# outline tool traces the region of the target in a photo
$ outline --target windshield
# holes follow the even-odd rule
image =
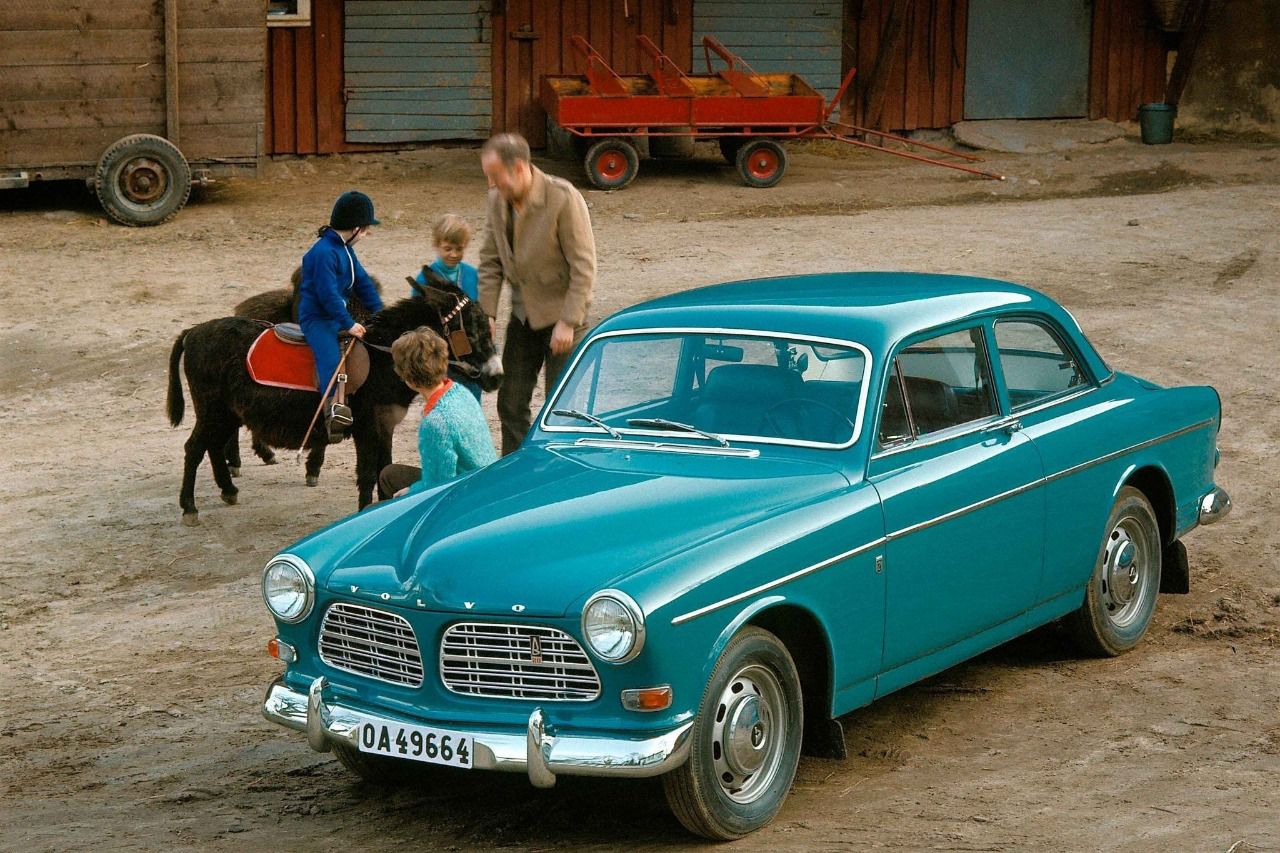
[[[593,419],[625,435],[673,435],[712,442],[718,439],[845,446],[855,441],[860,428],[869,363],[865,350],[857,344],[797,337],[683,330],[657,333],[615,333],[598,336],[582,352],[543,417],[542,428],[551,431],[605,432]]]

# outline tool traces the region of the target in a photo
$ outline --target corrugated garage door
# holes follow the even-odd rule
[[[487,138],[491,128],[490,0],[347,0],[345,7],[344,67],[346,104],[346,140],[353,142],[391,142]]]
[[[742,57],[758,72],[792,72],[798,74],[828,98],[833,96],[840,83],[841,65],[842,0],[804,0],[782,3],[771,0],[693,0],[693,71],[703,74],[706,69],[701,42],[704,35],[713,35],[732,51]],[[723,67],[713,55],[716,71]]]

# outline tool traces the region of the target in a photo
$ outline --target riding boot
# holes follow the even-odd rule
[[[332,398],[326,403],[324,412],[329,444],[338,443],[345,439],[346,432],[353,422],[352,410],[345,403],[346,374],[340,373],[336,378],[336,390]]]

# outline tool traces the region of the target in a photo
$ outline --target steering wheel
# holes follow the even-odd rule
[[[826,427],[834,425],[848,428],[848,436],[852,435],[855,428],[854,423],[843,413],[829,404],[807,397],[798,397],[784,400],[769,407],[764,414],[764,422],[781,437],[816,441],[824,439],[808,438],[807,434],[830,435],[836,434],[837,429],[803,429],[813,423],[800,412],[806,408],[827,418]],[[780,415],[795,419],[798,429],[786,429],[778,419]],[[834,444],[838,439],[826,439]]]

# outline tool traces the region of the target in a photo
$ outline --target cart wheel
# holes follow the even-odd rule
[[[787,156],[782,146],[773,140],[757,139],[744,144],[737,154],[736,163],[740,176],[748,187],[763,188],[771,187],[781,179],[787,166]]]
[[[191,173],[188,163],[178,148],[163,138],[147,134],[138,134],[125,137],[112,144],[102,155],[96,170],[95,190],[103,209],[116,222],[131,226],[144,226],[160,224],[173,216],[186,204],[191,188]]]
[[[737,156],[741,148],[748,140],[744,137],[723,136],[718,138],[719,148],[722,155],[726,161],[731,165],[736,165],[737,161]]]
[[[587,153],[584,162],[587,175],[593,186],[605,190],[616,190],[627,186],[635,177],[638,171],[639,158],[635,147],[628,141],[621,139],[606,139],[593,144]]]

